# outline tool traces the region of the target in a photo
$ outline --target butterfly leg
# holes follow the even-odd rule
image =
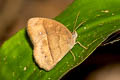
[[[70,51],[73,57],[73,58],[75,62],[75,56],[73,52],[72,51],[71,49]]]
[[[82,47],[87,50],[88,48],[83,45],[78,41],[75,43],[78,44]],[[73,53],[71,49],[70,51],[74,59],[74,62],[76,58],[75,57],[74,53]]]
[[[88,48],[83,45],[78,41],[75,43],[78,44],[82,47],[87,50]]]

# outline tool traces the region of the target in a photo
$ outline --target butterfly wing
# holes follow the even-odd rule
[[[49,70],[50,70],[61,60],[74,45],[75,42],[74,41],[72,37],[72,35],[70,31],[62,24],[54,20],[49,19],[45,18],[33,18],[28,21],[28,25],[27,30],[30,37],[34,46],[34,57],[36,62],[39,66],[39,67],[44,69],[48,71]]]

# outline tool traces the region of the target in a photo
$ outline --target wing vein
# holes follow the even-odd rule
[[[52,58],[52,59],[54,63],[54,57],[53,57],[50,45],[49,41],[48,34],[46,27],[44,27],[44,23],[45,24],[43,19],[43,26],[45,30],[46,35],[47,33],[47,38],[48,42],[47,40],[48,44],[48,47],[50,51],[50,54]]]

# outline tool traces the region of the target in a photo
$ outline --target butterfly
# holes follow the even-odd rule
[[[33,54],[35,60],[39,67],[45,69],[47,71],[48,71],[55,67],[56,64],[71,50],[76,43],[79,43],[83,48],[88,49],[79,42],[76,42],[77,34],[77,32],[75,31],[78,27],[84,23],[84,22],[79,24],[79,26],[74,29],[75,30],[71,33],[64,25],[57,21],[50,19],[46,18],[42,18],[36,17],[37,18],[33,18],[29,19],[27,29],[28,34],[32,42],[34,47]],[[72,50],[71,53],[73,54]]]

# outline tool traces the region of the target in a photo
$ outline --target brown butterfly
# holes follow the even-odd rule
[[[77,34],[75,30],[74,30],[72,34],[64,25],[54,20],[46,18],[31,18],[28,22],[27,31],[30,38],[34,46],[34,52],[33,50],[34,54],[33,53],[34,57],[34,58],[36,62],[39,66],[41,68],[45,69],[47,71],[51,70],[68,52],[69,51],[71,50],[76,43],[79,43],[83,48],[87,49],[87,48],[83,46],[80,42],[76,42]],[[82,22],[79,26],[82,24],[83,24]]]

